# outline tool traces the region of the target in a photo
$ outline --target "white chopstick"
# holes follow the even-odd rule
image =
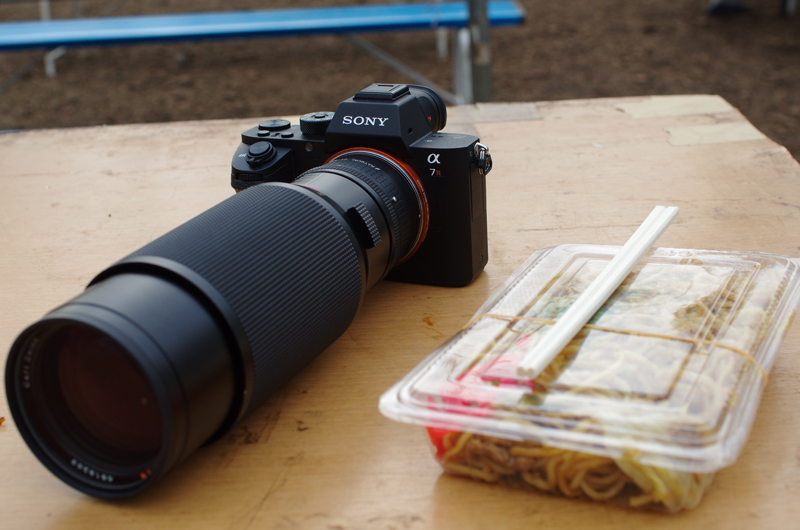
[[[562,316],[558,318],[555,324],[545,332],[540,342],[520,361],[517,371],[519,376],[535,378],[551,363],[560,352],[567,345],[608,299],[677,216],[679,209],[675,207],[656,206],[653,210],[622,248],[603,270]]]

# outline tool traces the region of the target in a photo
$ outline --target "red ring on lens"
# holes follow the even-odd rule
[[[415,254],[426,237],[430,221],[429,203],[425,189],[421,181],[416,173],[411,166],[387,153],[372,148],[360,147],[354,147],[340,151],[329,158],[325,163],[328,163],[348,153],[355,152],[368,152],[379,155],[386,158],[403,169],[409,177],[416,188],[419,196],[422,210],[420,218],[421,228],[419,236],[414,246],[405,257],[396,264],[396,266],[406,261]]]

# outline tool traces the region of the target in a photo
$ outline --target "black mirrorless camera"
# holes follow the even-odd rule
[[[367,289],[382,278],[446,286],[468,285],[483,269],[488,259],[484,177],[492,167],[488,149],[471,135],[438,133],[447,120],[444,103],[434,91],[419,86],[374,84],[341,104],[336,113],[322,112],[304,115],[297,127],[284,120],[268,120],[245,132],[232,162],[232,185],[240,192],[147,245],[100,273],[84,292],[25,329],[14,343],[7,359],[5,381],[10,410],[25,441],[46,467],[71,486],[101,498],[123,498],[144,490],[200,446],[220,438],[341,335],[351,323]]]
[[[487,147],[472,135],[440,133],[446,122],[446,108],[437,93],[425,87],[374,83],[339,105],[337,111],[305,114],[294,127],[288,120],[268,120],[245,132],[232,162],[232,187],[241,190],[262,182],[288,182],[308,188],[339,186],[341,180],[327,175],[335,174],[352,181],[370,195],[377,208],[369,215],[349,211],[356,205],[340,204],[366,235],[365,225],[382,227],[381,238],[396,238],[385,270],[376,271],[375,280],[388,274],[388,279],[444,286],[463,286],[469,284],[484,268],[487,258],[487,228],[485,210],[485,176],[492,167]],[[368,249],[373,242],[361,237]],[[390,224],[386,234],[382,220]]]

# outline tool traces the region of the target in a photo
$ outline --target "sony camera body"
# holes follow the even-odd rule
[[[238,191],[265,182],[293,182],[305,172],[355,152],[365,152],[382,158],[412,180],[417,191],[421,231],[418,245],[412,255],[392,268],[386,277],[393,280],[441,286],[463,286],[472,282],[485,267],[488,257],[485,177],[491,168],[491,156],[476,136],[437,132],[445,126],[446,114],[444,104],[435,92],[424,87],[393,84],[373,84],[339,105],[336,112],[316,112],[302,116],[298,125],[283,119],[267,120],[244,132],[232,162],[231,184]]]

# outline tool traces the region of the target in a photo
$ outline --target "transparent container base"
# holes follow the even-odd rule
[[[713,481],[714,473],[696,473],[676,471],[637,463],[633,454],[629,459],[616,459],[556,448],[552,448],[528,442],[519,442],[469,433],[427,428],[439,464],[449,473],[492,484],[502,484],[565,497],[612,503],[633,508],[673,513],[694,508],[698,505]]]

